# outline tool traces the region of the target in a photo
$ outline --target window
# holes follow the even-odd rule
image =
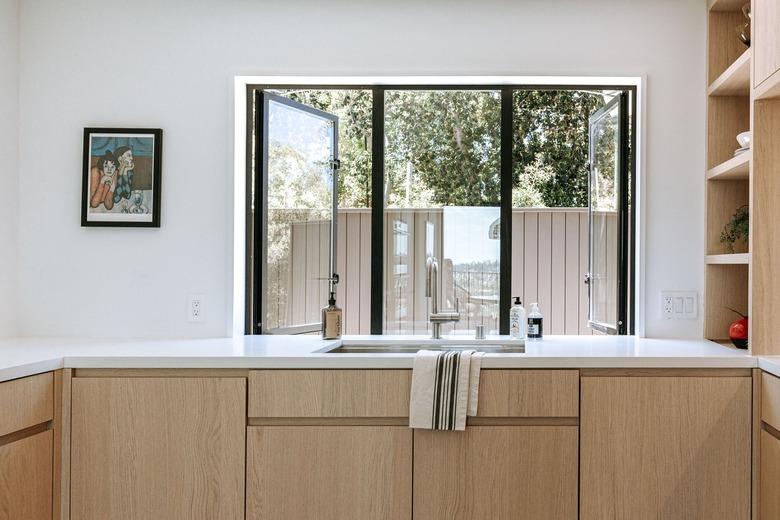
[[[431,332],[428,317],[431,311],[431,299],[426,298],[426,259],[432,255],[439,265],[438,296],[439,310],[459,308],[461,321],[443,325],[444,333],[473,332],[476,324],[484,324],[489,333],[498,333],[498,290],[500,255],[498,240],[491,238],[490,227],[500,217],[500,91],[491,90],[387,90],[384,99],[385,158],[384,162],[385,216],[386,221],[401,222],[408,231],[409,252],[403,255],[385,254],[384,307],[382,332],[389,334],[426,334]],[[385,236],[385,247],[389,249],[390,236]]]
[[[507,332],[510,298],[517,295],[527,304],[538,300],[545,314],[548,334],[632,333],[632,293],[631,137],[633,88],[464,86],[336,86],[254,85],[248,88],[255,123],[250,137],[250,196],[255,208],[248,213],[247,333],[315,332],[330,289],[344,310],[344,333],[428,334],[432,300],[426,297],[427,259],[435,256],[438,266],[438,310],[459,309],[460,321],[445,326],[445,333],[473,334],[476,324],[485,325],[489,333]],[[606,209],[601,202],[611,178],[613,205]]]

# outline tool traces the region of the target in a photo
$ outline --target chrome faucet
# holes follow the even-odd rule
[[[439,294],[438,287],[439,269],[437,259],[433,256],[428,256],[426,263],[426,287],[425,296],[431,299],[431,311],[428,318],[432,328],[432,339],[441,339],[441,327],[442,323],[453,322],[458,322],[460,317],[457,297],[455,301],[456,306],[454,310],[442,311],[439,310]]]

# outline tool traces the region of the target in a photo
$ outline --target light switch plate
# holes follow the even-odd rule
[[[698,310],[699,306],[698,299],[698,293],[695,291],[661,291],[660,306],[661,316],[666,320],[694,320],[698,318]]]

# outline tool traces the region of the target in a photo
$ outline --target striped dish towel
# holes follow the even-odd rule
[[[467,416],[475,416],[477,411],[479,376],[483,353],[479,353],[473,350],[455,351],[434,351],[420,350],[415,357],[412,377],[410,407],[410,427],[415,428],[439,430],[465,430]]]

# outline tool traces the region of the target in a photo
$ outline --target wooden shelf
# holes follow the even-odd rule
[[[734,345],[730,339],[722,339],[724,338],[717,339],[707,338],[711,341],[720,344],[720,345],[734,350],[738,352],[748,352],[748,349],[739,349]],[[735,315],[735,319],[737,318]]]
[[[765,99],[780,98],[780,71],[778,71],[764,81],[754,89],[754,99]]]
[[[728,180],[749,179],[750,164],[752,159],[752,150],[740,154],[722,163],[715,167],[707,171],[707,180]]]
[[[750,258],[750,253],[734,253],[732,254],[723,254],[707,255],[705,260],[707,265],[737,265],[741,264],[745,265],[749,264]]]
[[[741,55],[716,79],[712,82],[707,91],[708,95],[713,96],[750,96],[750,78],[751,60],[752,52],[749,48]]]

